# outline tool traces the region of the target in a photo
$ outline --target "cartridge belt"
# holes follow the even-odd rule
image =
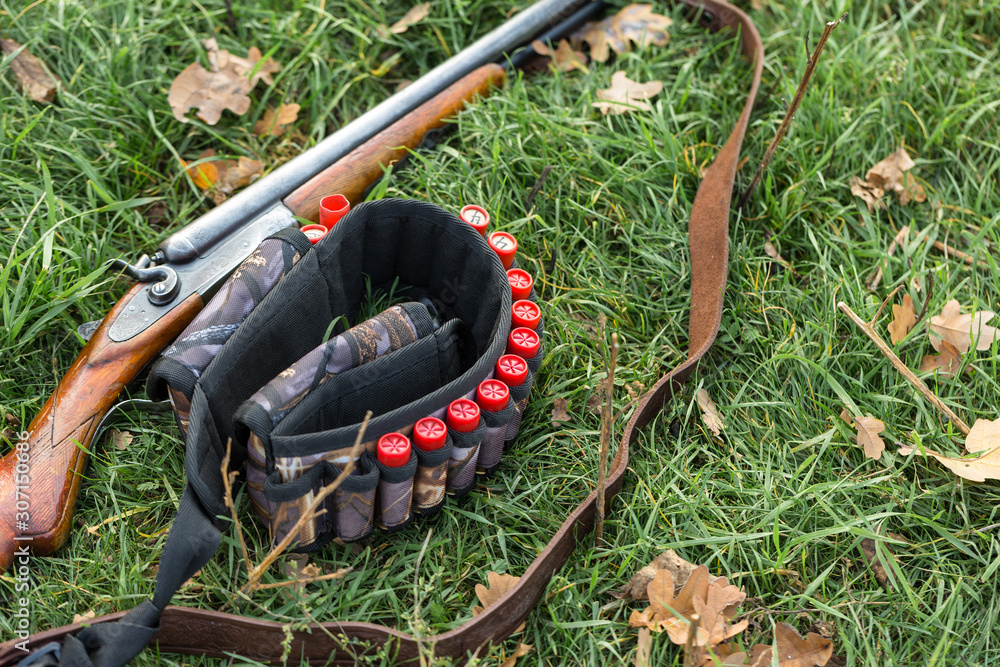
[[[199,503],[205,495],[218,505],[222,501],[202,486],[208,482],[190,474],[207,452],[189,444],[186,457],[190,479],[161,562],[155,597],[132,611],[93,619],[85,630],[78,623],[31,636],[33,665],[57,664],[100,667],[124,664],[150,642],[156,642],[160,651],[226,657],[235,654],[259,661],[280,664],[289,642],[287,625],[207,610],[166,606],[173,591],[210,559],[220,542],[220,533]],[[662,377],[638,401],[623,434],[608,475],[605,499],[606,511],[622,484],[629,453],[641,429],[657,414],[689,376],[714,341],[721,319],[728,261],[728,223],[733,187],[742,143],[761,78],[764,53],[759,33],[747,15],[723,0],[679,0],[697,10],[699,19],[712,30],[730,28],[739,31],[743,54],[753,63],[753,78],[740,117],[712,164],[705,171],[690,214],[691,300],[687,359]],[[356,657],[344,644],[352,641],[369,642],[373,646],[391,643],[399,662],[419,660],[422,647],[432,646],[436,655],[461,657],[479,652],[490,643],[503,640],[518,627],[541,598],[551,577],[568,559],[578,541],[586,537],[594,527],[597,492],[591,493],[569,516],[521,578],[504,596],[464,625],[446,633],[421,639],[377,624],[336,621],[293,630],[287,654],[322,663],[355,664]],[[370,425],[375,431],[400,428],[441,407],[442,395],[416,412]],[[0,665],[14,665],[25,655],[10,642],[0,648]],[[188,416],[188,429],[198,428],[197,422],[212,418],[195,406]],[[485,373],[483,368],[462,387],[467,395]],[[502,340],[482,354],[493,361],[500,356]],[[56,661],[54,649],[61,640],[61,659]],[[201,387],[196,384],[193,395],[197,403]],[[227,514],[220,505],[210,511]],[[225,443],[215,442],[216,451],[221,451]],[[163,563],[184,563],[165,568]]]

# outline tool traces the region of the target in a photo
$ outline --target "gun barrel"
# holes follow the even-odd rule
[[[279,204],[283,198],[314,176],[317,172],[334,163],[366,141],[428,100],[443,89],[484,64],[496,61],[504,54],[523,44],[548,26],[557,23],[571,14],[583,0],[540,0],[406,87],[363,114],[313,147],[277,169],[166,239],[159,249],[159,257],[174,264],[183,264],[203,255],[238,228]]]

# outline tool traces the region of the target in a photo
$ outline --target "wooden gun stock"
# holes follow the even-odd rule
[[[419,145],[428,131],[444,126],[446,121],[477,97],[486,96],[494,86],[502,85],[505,78],[505,70],[497,64],[488,64],[477,69],[456,82],[428,101],[357,148],[344,158],[319,173],[282,201],[297,216],[315,222],[319,222],[319,205],[323,197],[337,193],[344,195],[352,205],[361,201],[366,188],[383,175],[383,168],[406,156],[411,149]]]
[[[132,288],[108,314],[45,405],[28,427],[27,488],[21,484],[17,447],[0,460],[0,573],[10,567],[16,549],[26,544],[34,555],[47,555],[59,548],[67,540],[87,454],[98,424],[113,405],[123,387],[136,376],[143,367],[187,326],[204,304],[196,293],[138,336],[118,344],[108,337],[108,329],[130,298],[145,287],[142,283]],[[353,204],[359,202],[366,188],[383,174],[383,166],[392,164],[418,145],[428,131],[438,128],[476,97],[486,95],[493,86],[502,84],[506,74],[501,66],[490,64],[473,71],[308,181],[283,201],[299,217],[319,221],[319,201],[328,194],[341,193]],[[29,519],[20,526],[18,500],[22,499]]]
[[[81,480],[81,475],[96,428],[113,405],[121,391],[157,353],[179,334],[203,307],[202,299],[195,293],[139,335],[124,342],[113,342],[108,335],[110,326],[131,298],[147,286],[137,283],[109,312],[48,400],[27,429],[28,437],[0,460],[0,566],[0,573],[10,567],[16,550],[26,545],[34,555],[46,555],[57,549],[67,540]]]

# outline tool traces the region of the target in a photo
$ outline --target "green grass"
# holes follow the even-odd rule
[[[841,299],[869,318],[893,286],[905,284],[926,317],[896,351],[914,369],[930,351],[925,322],[951,298],[978,309],[1000,309],[996,249],[1000,239],[1000,4],[997,0],[769,3],[752,13],[767,47],[763,86],[749,128],[736,190],[747,182],[777,127],[824,22],[851,11],[832,36],[794,123],[746,211],[731,217],[730,276],[719,339],[684,391],[645,430],[606,530],[607,548],[581,544],[529,618],[523,639],[537,650],[520,664],[613,664],[633,661],[637,636],[626,623],[633,604],[618,604],[607,594],[668,547],[746,588],[747,644],[770,641],[773,624],[784,620],[802,631],[832,623],[835,652],[854,664],[990,665],[1000,661],[998,485],[961,482],[933,462],[898,456],[897,442],[959,453],[962,441],[836,308]],[[378,187],[374,195],[420,198],[454,209],[473,201],[488,207],[499,227],[516,234],[545,301],[547,355],[518,444],[498,475],[436,518],[352,548],[332,546],[312,560],[324,568],[354,567],[344,580],[237,598],[232,610],[272,621],[367,620],[425,634],[449,630],[471,617],[475,587],[490,569],[520,575],[595,481],[599,420],[584,407],[604,375],[603,353],[587,329],[602,312],[623,340],[616,407],[627,406],[625,383],[651,384],[685,357],[688,268],[686,222],[699,179],[737,117],[750,76],[733,39],[705,34],[675,10],[656,4],[675,18],[670,46],[625,55],[581,73],[514,78],[500,92],[460,115],[455,133],[434,152],[422,153]],[[429,20],[382,44],[373,30],[402,16],[409,5],[267,0],[236,4],[236,32],[229,29],[223,2],[42,2],[29,9],[0,0],[0,28],[44,59],[67,85],[56,104],[45,108],[26,99],[5,64],[0,66],[0,283],[0,408],[29,422],[80,350],[76,325],[101,316],[127,286],[97,270],[108,257],[134,257],[212,206],[184,175],[175,156],[193,159],[205,149],[262,159],[271,168],[339,127],[501,21],[508,8],[479,0],[434,4]],[[152,575],[184,483],[181,439],[168,418],[115,421],[139,436],[126,451],[100,442],[87,469],[72,539],[55,557],[33,560],[33,629],[69,624],[75,613],[127,610],[152,594]],[[193,60],[206,62],[201,40],[211,34],[237,55],[255,44],[285,65],[272,87],[259,86],[247,116],[225,115],[217,126],[174,121],[165,98],[171,79]],[[847,185],[904,142],[929,201],[869,214]],[[927,381],[966,421],[999,416],[998,349],[969,356],[970,374],[960,381]],[[173,602],[216,610],[231,602],[245,575],[235,538],[227,534],[218,555]],[[589,105],[617,68],[635,79],[665,82],[651,112],[604,118]],[[881,461],[866,460],[841,419],[841,388],[860,411],[885,420],[887,450]],[[898,563],[893,590],[881,588],[866,568],[859,543],[878,529]],[[261,140],[250,131],[267,104],[301,103],[296,135]],[[722,437],[713,438],[702,425],[692,393],[703,385],[727,421]],[[990,264],[975,271],[929,247],[942,239]],[[265,553],[266,535],[244,502],[243,516],[257,560]],[[146,653],[135,664],[217,664],[215,660]],[[681,650],[657,636],[652,664],[682,664]],[[549,417],[555,397],[570,399],[571,422],[553,426]],[[768,236],[798,274],[783,270],[763,252]],[[890,259],[885,251],[902,224],[916,232]],[[552,171],[528,212],[524,200],[546,165]],[[481,662],[495,666],[517,643],[510,639]],[[884,260],[883,285],[871,293],[864,282]],[[0,576],[3,608],[10,604],[14,580]],[[136,512],[90,533],[83,529],[125,512]],[[11,637],[9,621],[0,617],[0,640]],[[155,204],[165,208],[165,220],[148,217]],[[285,578],[276,566],[265,580]]]

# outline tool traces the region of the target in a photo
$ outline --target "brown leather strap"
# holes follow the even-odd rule
[[[730,28],[740,30],[743,54],[754,62],[753,80],[741,115],[724,146],[706,172],[696,195],[688,225],[692,275],[688,359],[661,378],[650,391],[641,398],[627,426],[607,480],[606,506],[621,488],[631,446],[641,428],[658,413],[677,387],[684,383],[713,342],[720,326],[728,259],[728,222],[733,186],[741,146],[762,74],[763,48],[759,34],[748,16],[723,0],[679,0],[703,11],[701,18],[711,30]],[[473,652],[482,655],[489,643],[500,641],[510,635],[525,619],[542,596],[553,574],[567,561],[576,544],[593,530],[596,505],[596,491],[577,507],[511,591],[484,612],[455,630],[420,640],[387,627],[367,623],[333,622],[295,632],[289,655],[290,661],[305,660],[354,665],[364,647],[342,645],[342,637],[376,646],[392,641],[399,662],[418,658],[421,646],[433,649],[435,655],[461,657]],[[286,632],[280,623],[185,607],[168,607],[162,618],[161,629],[155,639],[160,651],[226,657],[233,654],[264,662],[280,664]],[[33,650],[81,629],[81,625],[72,625],[31,636],[29,646]],[[0,666],[13,665],[26,655],[10,641],[0,648]],[[91,624],[122,618],[121,613],[94,619]]]

